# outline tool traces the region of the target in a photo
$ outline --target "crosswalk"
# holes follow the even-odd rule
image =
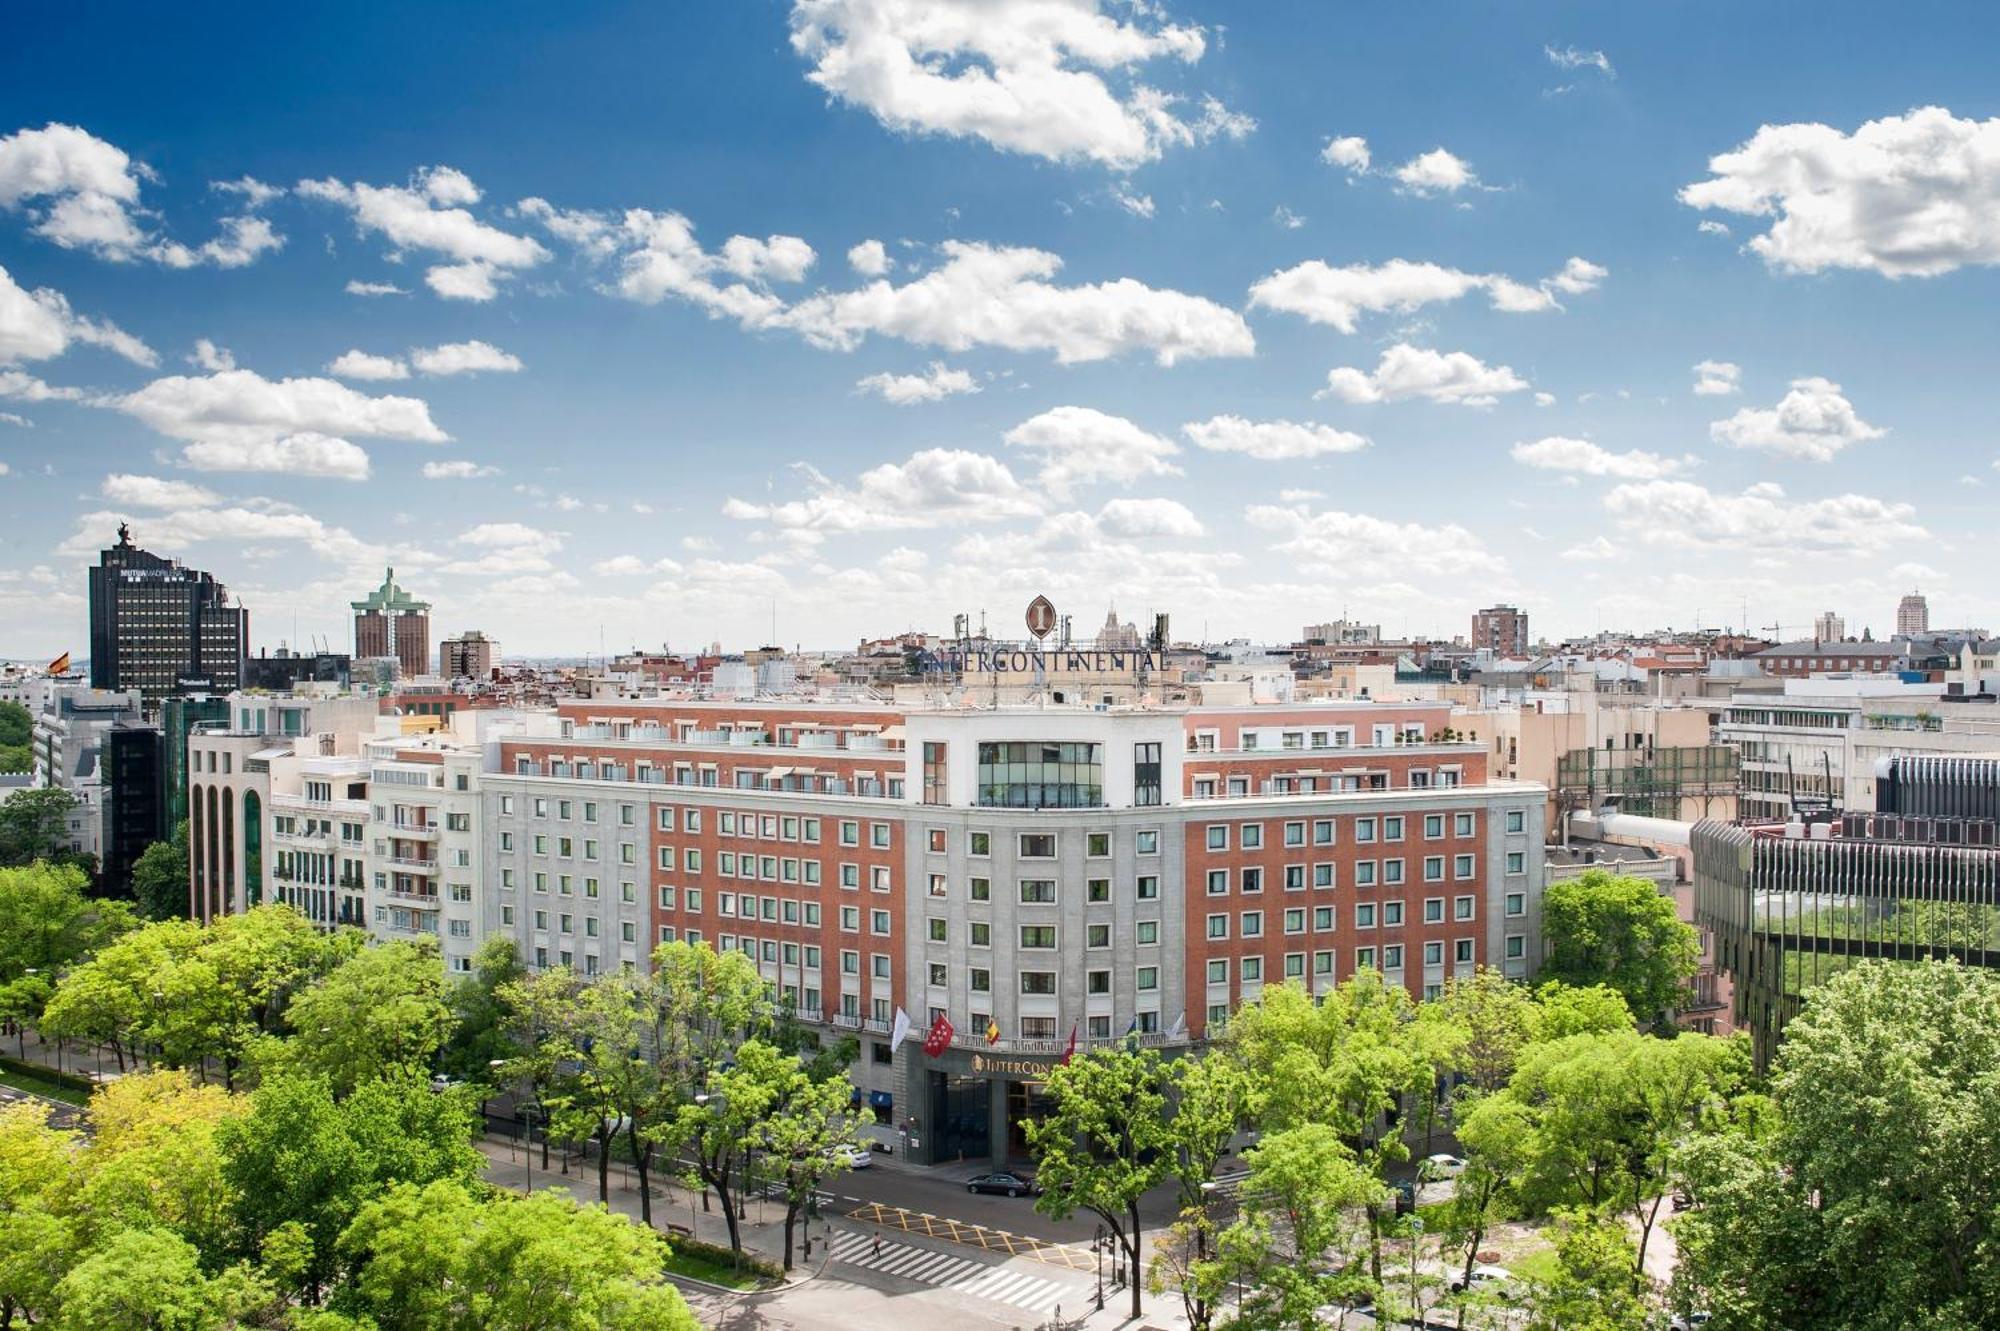
[[[1049,1311],[1066,1297],[1075,1298],[1075,1292],[1056,1282],[1002,1265],[997,1266],[946,1252],[883,1240],[877,1252],[874,1235],[846,1230],[835,1238],[832,1253],[834,1259],[854,1266],[1040,1313]]]

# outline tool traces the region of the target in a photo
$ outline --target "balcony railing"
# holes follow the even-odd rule
[[[414,840],[435,840],[441,832],[441,826],[435,823],[395,823],[384,825],[381,829],[393,837]]]
[[[434,874],[440,871],[440,862],[434,859],[428,859],[390,855],[384,858],[386,863],[396,868]]]

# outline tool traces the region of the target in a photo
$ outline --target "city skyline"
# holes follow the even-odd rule
[[[1837,20],[1803,31],[1776,14],[1535,11],[1434,20],[1297,7],[1241,18],[1219,4],[1008,3],[969,25],[964,6],[774,0],[685,15],[632,7],[518,12],[473,32],[438,14],[267,14],[231,30],[137,8],[20,17],[0,113],[0,654],[50,658],[88,642],[84,568],[128,521],[140,546],[213,572],[252,612],[255,644],[349,636],[350,604],[394,564],[437,608],[438,636],[477,626],[525,656],[768,638],[826,648],[984,608],[997,627],[1039,592],[1088,625],[1113,601],[1127,618],[1171,612],[1177,636],[1282,638],[1339,613],[1402,635],[1461,636],[1480,605],[1518,604],[1551,640],[1608,628],[1727,626],[1801,639],[1826,609],[1886,639],[1899,597],[1921,586],[1938,626],[2000,623],[1973,539],[2000,476],[1989,416],[2000,121],[1984,66],[2000,17],[1967,9],[1856,61]],[[310,46],[324,74],[299,87],[259,53]],[[953,53],[950,75],[903,62]]]

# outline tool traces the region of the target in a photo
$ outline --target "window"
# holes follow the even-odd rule
[[[931,917],[927,919],[927,930],[929,941],[943,943],[948,941],[948,925],[946,919]]]
[[[974,921],[969,923],[969,939],[970,945],[978,947],[990,947],[990,923],[982,921]]]
[[[1444,858],[1440,856],[1426,856],[1423,862],[1423,876],[1425,882],[1438,882],[1444,880]]]
[[[1444,826],[1443,815],[1439,814],[1424,815],[1423,832],[1425,839],[1440,839],[1444,834]]]
[[[859,953],[852,950],[841,950],[840,955],[840,969],[843,974],[850,975],[859,975]]]
[[[1025,925],[1020,927],[1020,948],[1025,949],[1054,949],[1057,945],[1057,928],[1051,925]]]
[[[1432,941],[1424,943],[1424,963],[1429,966],[1442,965],[1443,943],[1438,941]]]
[[[1475,857],[1470,854],[1462,854],[1454,857],[1454,877],[1459,880],[1468,880],[1475,877]]]
[[[1139,945],[1158,945],[1158,921],[1138,921],[1135,927],[1135,942]]]
[[[1055,972],[1041,971],[1022,971],[1019,976],[1020,991],[1023,995],[1038,996],[1051,996],[1057,994],[1057,981]]]
[[[1334,908],[1330,906],[1313,907],[1313,929],[1317,932],[1335,929]]]
[[[1229,834],[1227,825],[1215,824],[1206,827],[1206,848],[1212,851],[1229,849]]]
[[[991,974],[989,970],[982,968],[969,968],[968,973],[969,991],[981,993],[990,992],[991,984]]]
[[[1216,913],[1208,915],[1206,922],[1207,937],[1212,940],[1228,939],[1229,935],[1229,918],[1227,914]]]
[[[1354,867],[1355,877],[1355,886],[1360,887],[1372,886],[1376,883],[1377,865],[1376,861],[1357,861]]]
[[[928,895],[934,898],[942,898],[948,896],[948,880],[944,874],[934,873],[928,876]]]
[[[1521,874],[1525,872],[1525,856],[1523,852],[1511,851],[1506,854],[1506,872],[1511,875]]]
[[[1426,898],[1423,903],[1424,923],[1441,923],[1444,918],[1444,902],[1442,898]]]
[[[940,853],[946,850],[946,841],[947,833],[942,827],[929,830],[928,837],[928,844],[930,851]]]
[[[1355,928],[1360,929],[1371,929],[1376,927],[1377,917],[1377,907],[1374,902],[1356,903],[1355,910]]]
[[[1284,886],[1286,891],[1300,891],[1305,889],[1305,866],[1296,864],[1284,866]]]
[[[1263,911],[1247,911],[1242,913],[1240,920],[1240,935],[1245,938],[1262,937]]]
[[[1305,971],[1305,955],[1301,952],[1286,953],[1283,960],[1285,977],[1289,979],[1303,978]]]
[[[1518,833],[1524,831],[1525,819],[1524,810],[1508,810],[1505,816],[1505,830],[1510,833]]]
[[[860,845],[859,830],[859,823],[851,820],[842,820],[839,825],[839,845],[851,847]]]
[[[1019,881],[1019,901],[1024,904],[1055,904],[1057,897],[1056,881],[1047,879],[1025,879]]]
[[[887,849],[891,847],[892,826],[885,822],[875,822],[870,825],[871,844],[874,848]]]
[[[871,933],[880,936],[888,936],[891,932],[891,920],[890,913],[885,910],[874,910],[870,912],[871,922]]]
[[[1155,875],[1142,875],[1137,878],[1135,895],[1137,900],[1156,900],[1159,896],[1159,878]]]
[[[948,983],[948,970],[946,965],[941,963],[929,963],[927,967],[927,977],[929,985],[936,987],[945,987]]]
[[[983,877],[972,877],[969,881],[969,899],[975,901],[990,901],[990,879]]]
[[[1111,946],[1111,925],[1104,923],[1093,923],[1086,926],[1087,947],[1091,949],[1105,949]]]
[[[1054,833],[1022,833],[1018,839],[1018,854],[1020,858],[1055,858],[1057,851],[1057,839]]]
[[[924,741],[922,748],[922,803],[929,805],[947,805],[947,746],[944,742]],[[943,850],[943,844],[935,844],[932,849]],[[940,831],[936,835],[940,843],[944,834]]]
[[[1223,896],[1228,894],[1229,886],[1229,875],[1227,869],[1215,869],[1208,872],[1206,881],[1207,885],[1207,894],[1211,896]]]
[[[1404,819],[1400,814],[1383,817],[1383,839],[1389,841],[1402,841],[1404,834]]]
[[[875,953],[871,955],[871,970],[872,978],[886,980],[891,979],[891,964],[889,956],[885,954]]]
[[[1458,921],[1467,921],[1475,918],[1475,898],[1469,895],[1454,897],[1454,919]]]
[[[1283,828],[1283,844],[1288,847],[1301,846],[1305,844],[1305,823],[1295,821],[1284,823]]]
[[[1111,853],[1111,837],[1109,833],[1099,832],[1091,832],[1086,835],[1086,856],[1094,858],[1108,857]]]
[[[1318,845],[1332,845],[1335,840],[1334,821],[1330,819],[1322,819],[1313,821],[1313,844]]]
[[[1158,968],[1153,966],[1142,966],[1135,969],[1135,988],[1140,992],[1151,992],[1158,990]]]
[[[1383,903],[1383,913],[1382,917],[1385,927],[1399,927],[1404,924],[1405,904],[1402,900],[1391,900]]]
[[[1382,860],[1382,881],[1386,884],[1401,884],[1404,880],[1404,861],[1400,858]]]
[[[1474,940],[1467,938],[1455,940],[1454,947],[1454,961],[1459,964],[1471,964],[1474,959]]]
[[[1206,968],[1207,982],[1212,985],[1226,985],[1229,980],[1229,959],[1209,959]]]
[[[1284,933],[1289,934],[1303,933],[1305,929],[1305,910],[1301,908],[1289,908],[1284,911]]]
[[[1248,850],[1261,848],[1263,844],[1263,833],[1264,829],[1262,823],[1245,823],[1239,827],[1239,840],[1241,848]]]
[[[1525,936],[1518,934],[1508,934],[1505,940],[1505,956],[1509,959],[1520,959],[1525,957]]]
[[[1469,812],[1461,812],[1454,815],[1454,835],[1462,837],[1474,836],[1475,815]]]
[[[1383,965],[1385,970],[1400,970],[1403,965],[1404,947],[1400,944],[1393,944],[1383,947]]]
[[[1135,835],[1135,852],[1139,855],[1157,855],[1159,851],[1159,831],[1151,829],[1139,831]]]
[[[1241,892],[1248,894],[1260,893],[1262,888],[1262,868],[1255,866],[1246,866],[1241,871]]]
[[[968,834],[968,851],[970,855],[983,857],[990,855],[990,833],[985,831],[973,831]]]
[[[1504,914],[1509,917],[1518,917],[1525,914],[1525,894],[1519,892],[1507,893],[1504,899]]]
[[[1376,819],[1372,817],[1356,818],[1355,827],[1355,838],[1357,842],[1366,843],[1373,843],[1376,839]]]
[[[1335,887],[1335,865],[1330,862],[1313,864],[1313,885],[1315,890]]]
[[[1011,742],[979,742],[977,751],[976,804],[988,807],[1029,808],[1066,807],[1098,807],[1103,805],[1103,745],[1094,743],[1060,741],[1019,741]]]

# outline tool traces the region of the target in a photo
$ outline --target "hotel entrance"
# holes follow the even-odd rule
[[[913,1048],[912,1084],[922,1087],[919,1158],[934,1164],[978,1163],[996,1166],[1026,1162],[1031,1156],[1026,1124],[1048,1117],[1054,1110],[1045,1086],[1054,1058],[1001,1057],[952,1049],[934,1060]]]
[[[1022,1080],[1006,1082],[1005,1132],[1006,1152],[1010,1158],[1025,1160],[1031,1155],[1027,1134],[1027,1123],[1041,1121],[1053,1112],[1054,1107],[1043,1082]]]

